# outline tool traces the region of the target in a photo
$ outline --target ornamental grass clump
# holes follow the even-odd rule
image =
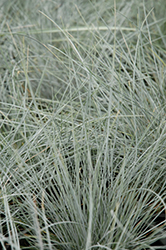
[[[0,245],[2,249],[78,250],[102,249],[121,250],[165,249],[166,234],[165,221],[166,199],[166,104],[166,88],[165,75],[166,71],[165,34],[165,18],[156,2],[154,10],[148,1],[139,3],[136,7],[133,1],[65,1],[67,2],[35,1],[34,8],[29,10],[29,4],[20,0],[14,5],[3,5],[1,32],[1,48],[0,121],[0,176],[1,186],[0,195],[1,199],[0,206],[1,218],[0,225]]]

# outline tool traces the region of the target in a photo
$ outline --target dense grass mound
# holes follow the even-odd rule
[[[166,49],[165,29],[166,25],[165,11],[166,5],[165,0],[157,1],[122,1],[114,0],[90,1],[72,0],[64,1],[18,0],[12,1],[6,0],[1,4],[0,21],[0,74],[1,78],[0,87],[0,179],[1,183],[0,200],[0,249],[81,250],[100,249],[121,250],[165,249],[166,234],[165,227],[166,192]]]

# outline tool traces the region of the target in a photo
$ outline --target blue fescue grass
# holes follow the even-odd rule
[[[165,241],[165,217],[160,223],[157,219],[165,212],[166,137],[165,108],[166,91],[165,84],[165,37],[164,30],[165,18],[156,2],[153,9],[150,1],[142,2],[136,6],[133,1],[100,1],[78,1],[57,2],[32,1],[17,1],[12,5],[3,4],[1,31],[1,86],[0,117],[1,121],[0,146],[1,201],[0,206],[1,216],[0,239],[2,249],[6,249],[6,244],[10,245],[11,249],[111,249],[117,250],[128,249],[134,250],[157,249],[157,240]]]

